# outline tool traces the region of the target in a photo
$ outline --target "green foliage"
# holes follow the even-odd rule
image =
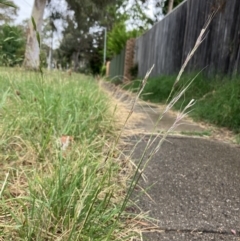
[[[75,67],[79,65],[79,61],[83,59],[87,61],[92,73],[100,73],[102,64],[103,48],[104,39],[102,27],[106,28],[108,33],[107,40],[107,59],[110,59],[115,54],[119,53],[124,47],[128,39],[138,37],[147,27],[149,23],[149,19],[144,12],[140,5],[141,0],[137,0],[130,10],[127,10],[129,2],[124,0],[111,1],[109,0],[100,1],[94,0],[89,1],[85,0],[81,1],[71,0],[67,0],[69,7],[75,12],[74,21],[71,19],[66,19],[67,26],[64,31],[63,36],[64,36],[59,48],[56,52],[58,61],[62,66],[66,66],[70,62],[74,61],[74,71],[80,69]],[[135,27],[127,32],[126,25],[128,21],[135,21],[130,25]],[[99,27],[99,31],[94,33],[89,31],[91,27],[95,27]],[[124,13],[121,12],[124,8]],[[79,57],[75,58],[74,55]]]
[[[163,102],[166,100],[170,93],[172,87],[175,80],[175,76],[160,76],[162,77],[153,78],[149,78],[149,79],[142,93],[142,95],[141,97],[145,100],[149,100],[153,102]],[[133,91],[133,92],[137,92],[141,84],[141,80],[136,80],[129,83],[129,84],[125,86],[125,89],[129,89]]]
[[[237,144],[240,144],[240,134],[236,135],[236,136],[235,140]]]
[[[118,22],[114,25],[114,26],[111,32],[108,33],[107,48],[107,53],[108,57],[111,57],[116,54],[119,54],[124,47],[125,47],[127,40],[131,38],[135,38],[141,34],[141,31],[137,29],[135,29],[131,31],[127,31],[126,28],[125,21],[123,20]]]
[[[99,49],[101,48],[100,45],[97,49],[93,49],[93,52],[88,56],[90,57],[89,60],[89,69],[93,75],[100,74],[101,74],[102,67],[103,63],[103,52]]]
[[[108,6],[117,4],[123,0],[114,0],[116,1],[108,0],[100,0],[102,1],[96,0],[80,0],[82,1],[76,0],[67,0],[70,9],[74,11],[74,13],[75,19],[79,26],[85,23],[89,24],[92,26],[98,21],[99,21],[105,17],[105,11]],[[89,21],[84,21],[87,19]]]
[[[45,68],[46,67],[47,67],[48,49],[49,50],[48,46],[47,46],[43,44],[41,44],[40,55],[41,66]]]
[[[14,3],[13,1],[7,0],[0,0],[0,5],[12,7],[13,8],[17,8],[17,7]]]
[[[74,66],[73,67],[74,71],[78,71],[83,69],[80,68],[80,61],[84,59],[84,63],[90,61],[92,57],[97,55],[96,54],[97,50],[93,46],[93,38],[98,44],[99,42],[98,35],[94,35],[93,33],[89,33],[89,30],[91,25],[85,24],[87,25],[82,26],[82,29],[75,25],[74,22],[69,19],[67,20],[68,24],[67,28],[64,30],[63,34],[63,38],[59,47],[55,52],[55,56],[57,60],[57,61],[62,67],[66,68],[67,65],[71,65],[72,62],[74,62]]]
[[[104,76],[106,75],[106,65],[103,65],[101,69],[101,75]]]
[[[168,8],[169,0],[166,0],[164,3],[163,10],[163,14],[167,14]],[[185,0],[174,0],[173,4],[173,8],[174,8],[180,4],[180,3],[184,1]]]
[[[149,100],[153,102],[165,102],[168,98],[172,88],[177,76],[173,75],[171,76],[162,76],[150,78],[147,83],[142,93],[142,98],[145,100]],[[199,99],[205,94],[212,90],[212,82],[206,81],[203,75],[198,75],[198,76],[185,94],[183,98],[184,103],[176,103],[175,107],[181,107],[185,102],[185,106],[191,99]],[[173,97],[176,92],[177,93],[192,80],[196,76],[193,74],[187,74],[182,77],[180,82],[176,85],[172,95]],[[135,80],[125,87],[126,88],[131,89],[137,91],[138,88],[141,81]]]
[[[0,15],[0,21],[3,21],[4,23],[8,23],[13,21],[14,20],[14,16],[16,16],[18,9],[18,8],[14,3],[12,0],[0,0],[0,10],[1,8]]]
[[[23,30],[20,26],[10,26],[6,24],[0,26],[0,65],[3,66],[12,66],[23,63],[22,62],[24,57],[25,46],[25,42],[26,42]]]
[[[124,47],[128,39],[128,35],[126,31],[126,27],[124,22],[119,22],[121,23],[115,24],[115,25],[112,30],[112,31],[108,33],[107,43],[108,55],[109,56],[116,54],[119,54]]]
[[[193,98],[196,102],[191,113],[192,117],[198,120],[205,120],[217,125],[229,128],[239,133],[240,133],[240,82],[238,77],[230,80],[226,77],[220,80],[215,78],[208,79],[203,75],[199,75],[194,81],[181,99],[175,106],[176,109],[183,109]],[[146,85],[141,97],[142,99],[151,101],[164,103],[166,102],[176,79],[176,76],[163,76],[155,78],[150,78]],[[172,96],[179,91],[194,78],[194,74],[185,74],[182,78],[173,92]],[[125,86],[126,89],[130,89],[136,92],[141,83],[138,79]]]
[[[153,21],[145,14],[142,6],[141,1],[136,0],[131,6],[129,10],[129,1],[123,1],[121,6],[118,6],[114,8],[110,8],[107,10],[110,14],[110,15],[114,16],[113,21],[109,30],[108,28],[107,53],[108,57],[111,58],[115,55],[120,53],[125,46],[128,39],[135,38],[139,36],[153,24]],[[126,29],[128,25],[129,29]]]
[[[193,116],[201,120],[206,120],[217,125],[229,128],[240,134],[240,84],[239,77],[232,80],[228,80],[226,79],[220,82],[217,82],[212,88],[211,92],[206,93],[206,96],[197,103],[196,109],[193,113]]]

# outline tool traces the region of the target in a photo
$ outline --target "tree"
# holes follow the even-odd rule
[[[119,54],[126,44],[127,40],[131,38],[135,38],[139,36],[156,22],[145,14],[146,10],[148,6],[144,6],[142,3],[143,0],[136,0],[129,5],[129,1],[124,1],[121,6],[118,6],[118,9],[108,9],[115,12],[115,20],[113,23],[112,29],[108,31],[108,40],[107,44],[108,52],[108,57],[111,58],[115,54]],[[128,30],[127,28],[128,25]]]
[[[25,57],[23,65],[26,68],[37,70],[39,67],[40,63],[39,59],[40,53],[40,42],[38,38],[37,40],[37,33],[41,33],[41,29],[42,27],[44,10],[46,6],[47,0],[35,0],[33,6],[31,17],[30,21],[29,19],[29,24],[27,34],[27,43],[25,53]]]
[[[117,23],[116,23],[111,32],[109,32],[108,36],[107,47],[108,51],[107,54],[110,58],[115,54],[119,54],[124,47],[125,47],[127,40],[131,38],[135,38],[141,34],[142,33],[140,30],[136,29],[129,31],[126,30],[126,26],[124,22],[125,21],[121,21]]]
[[[85,8],[84,14],[78,14],[75,19],[78,27],[74,30],[68,30],[68,33],[62,42],[59,52],[61,53],[65,52],[68,57],[69,62],[69,53],[74,53],[75,57],[75,70],[77,65],[78,56],[88,56],[88,60],[94,72],[99,70],[102,64],[103,48],[103,27],[107,29],[108,35],[107,50],[107,58],[109,59],[115,54],[119,53],[124,47],[128,39],[137,37],[154,24],[157,19],[159,13],[155,11],[156,15],[152,18],[147,16],[146,12],[149,3],[143,4],[144,0],[136,0],[132,1],[124,0],[115,0],[110,3],[104,2],[105,10],[103,15],[101,11],[95,11],[95,9],[90,7]],[[95,48],[86,47],[84,50],[78,47],[79,51],[77,51],[77,46],[85,46],[77,41],[85,41],[81,37],[85,35],[89,36],[88,45],[93,45],[90,40],[94,38]],[[102,34],[89,35],[89,29],[93,26],[98,27],[98,33]],[[77,43],[75,47],[70,49],[66,43],[74,42]],[[73,36],[73,32],[77,32],[77,36]],[[82,6],[78,6],[80,12]],[[130,29],[125,26],[131,26]],[[95,6],[90,4],[87,6]],[[80,55],[77,54],[80,50]],[[83,54],[87,52],[90,54]]]
[[[19,9],[13,2],[12,0],[0,0],[0,22],[4,23],[4,24],[12,22],[14,20],[14,16],[16,16],[17,12]]]
[[[45,51],[47,46],[48,64],[48,69],[50,69],[52,68],[52,64],[53,46],[54,34],[57,30],[55,23],[55,20],[58,19],[53,12],[45,19],[44,18],[44,23],[43,25],[41,37],[42,39],[42,43],[43,45],[44,43]]]
[[[70,9],[74,11],[75,15],[75,21],[79,24],[80,24],[84,18],[84,20],[94,24],[94,23],[99,21],[100,19],[104,19],[106,11],[106,10],[109,6],[120,5],[124,1],[122,0],[73,0],[65,0],[68,4]]]
[[[170,13],[172,11],[173,7],[174,0],[169,0],[168,3],[168,8],[167,13]]]
[[[39,60],[39,52],[40,54],[39,44],[37,40],[36,33],[37,32],[41,33],[41,31],[43,20],[43,16],[44,10],[46,6],[47,0],[35,0],[32,11],[32,17],[36,23],[36,32],[34,28],[34,25],[32,21],[29,22],[29,26],[27,42],[26,50],[25,55],[24,66],[27,68],[38,69],[40,63]],[[79,25],[82,21],[94,24],[100,17],[104,16],[104,8],[109,4],[114,2],[111,0],[66,0],[69,6],[69,9],[74,11],[75,20]],[[115,0],[118,1],[120,0]]]
[[[20,26],[10,26],[6,24],[5,24],[1,26],[0,27],[0,65],[5,66],[13,66],[17,64],[21,64],[23,60],[24,54],[25,40],[25,36],[24,29]]]
[[[163,10],[163,14],[165,14],[169,13],[177,6],[182,2],[185,0],[166,0],[164,3]]]
[[[61,42],[60,46],[57,51],[58,55],[58,61],[65,69],[66,67],[67,62],[70,66],[73,61],[73,66],[72,66],[75,71],[79,70],[79,61],[84,58],[85,60],[89,60],[90,56],[94,51],[93,52],[94,48],[95,45],[99,46],[98,33],[90,33],[89,29],[90,29],[91,26],[88,21],[82,21],[81,25],[77,25],[76,22],[72,21],[73,20],[68,19],[68,25],[66,29],[64,30],[63,34],[63,38]]]
[[[9,1],[4,0],[0,0],[0,23],[4,24],[8,24],[8,23],[12,22],[17,14],[17,12],[19,9],[13,2],[12,0],[7,0]]]
[[[97,73],[101,68],[103,61],[103,45],[104,41],[103,36],[103,27],[107,29],[108,35],[108,45],[107,58],[111,58],[113,54],[119,53],[125,45],[127,40],[130,38],[139,36],[144,31],[150,27],[154,23],[155,19],[150,19],[145,13],[147,6],[144,6],[140,3],[144,0],[135,0],[130,5],[128,0],[120,0],[100,2],[94,2],[97,0],[91,2],[87,1],[83,1],[74,7],[78,10],[74,10],[79,13],[72,19],[67,19],[68,27],[64,30],[63,35],[64,36],[62,40],[59,49],[54,53],[57,53],[59,63],[64,67],[71,62],[74,70],[78,70],[80,65],[79,63],[84,60],[91,67],[92,73]],[[101,9],[96,9],[96,6],[105,7],[105,12],[99,10]],[[129,24],[135,28],[127,29],[125,26]],[[93,26],[96,31],[94,33],[91,29]],[[71,0],[72,3],[76,3],[76,1]],[[102,4],[101,6],[96,4]]]

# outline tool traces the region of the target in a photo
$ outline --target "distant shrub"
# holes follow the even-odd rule
[[[104,76],[106,75],[106,65],[102,65],[101,70],[101,75]]]

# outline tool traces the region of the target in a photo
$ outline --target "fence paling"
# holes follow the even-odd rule
[[[124,68],[125,52],[125,48],[124,48],[119,55],[115,55],[114,57],[111,61],[110,66],[110,70],[109,77],[111,78],[115,78],[117,75],[121,81],[122,80],[124,73]]]
[[[155,63],[155,67],[150,76],[156,76],[164,74],[174,74],[178,72],[186,57],[193,46],[200,30],[204,25],[209,15],[218,8],[219,10],[211,24],[205,40],[202,44],[189,63],[187,69],[191,71],[202,69],[206,67],[205,71],[207,75],[220,74],[232,74],[240,71],[240,49],[239,45],[240,29],[240,0],[219,1],[215,0],[189,0],[184,2],[153,27],[153,28],[136,40],[134,60],[138,63],[138,76],[143,77],[150,67]]]

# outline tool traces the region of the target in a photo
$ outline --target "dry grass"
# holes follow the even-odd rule
[[[103,79],[100,83],[100,87],[109,98],[111,104],[110,105],[110,111],[113,113],[114,117],[114,122],[118,131],[123,131],[122,133],[122,137],[126,136],[130,136],[135,134],[142,133],[142,129],[138,127],[139,122],[143,121],[146,119],[145,114],[138,112],[132,112],[130,116],[129,116],[129,113],[133,103],[133,99],[132,95],[126,96],[126,92],[123,92],[120,88],[113,85],[109,85],[111,86],[111,90],[107,90],[107,88],[102,86],[104,85]],[[125,102],[121,100],[125,98],[129,98]],[[128,116],[130,117],[129,118],[127,122],[128,123],[125,123]],[[117,95],[117,98],[114,96]]]

